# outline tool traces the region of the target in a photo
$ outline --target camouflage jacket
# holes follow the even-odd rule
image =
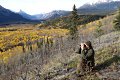
[[[94,61],[94,54],[95,54],[93,49],[83,49],[85,50],[81,50],[81,58],[86,60],[89,61]]]

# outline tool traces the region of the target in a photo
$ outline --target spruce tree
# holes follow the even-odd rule
[[[114,24],[115,31],[116,30],[120,30],[120,9],[119,7],[118,14],[113,22]]]
[[[78,30],[77,29],[78,17],[76,6],[74,4],[72,13],[71,18],[71,25],[69,29],[70,29],[70,34],[74,37],[75,37]]]

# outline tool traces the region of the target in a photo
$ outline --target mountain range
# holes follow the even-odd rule
[[[120,1],[113,1],[109,2],[103,2],[92,4],[85,4],[82,6],[78,8],[78,13],[83,14],[94,14],[107,15],[113,13],[119,8],[120,8]]]
[[[41,20],[54,19],[60,17],[69,15],[70,12],[69,11],[59,10],[55,10],[51,12],[43,14],[30,15],[21,10],[17,13],[24,17],[28,19],[35,20]]]
[[[82,15],[86,15],[84,14],[88,15],[92,15],[90,14],[94,15],[92,14],[97,15],[107,15],[115,12],[120,6],[120,1],[113,1],[109,2],[101,2],[93,4],[85,4],[82,6],[78,8],[78,13]],[[26,13],[23,11],[18,12],[18,14],[19,14],[28,19],[35,20],[41,20],[52,19],[57,18],[62,16],[66,16],[70,14],[70,11],[58,10],[54,10],[54,11],[44,14],[30,15]]]
[[[9,10],[4,8],[5,7],[0,6],[0,24],[7,23],[13,23],[17,22],[15,23],[22,22],[26,22],[31,20],[25,18],[20,15]]]
[[[35,22],[39,20],[39,21],[41,20],[45,20],[58,18],[63,16],[67,16],[70,15],[71,11],[57,10],[55,10],[51,12],[43,14],[30,15],[25,12],[21,10],[17,13],[13,12],[12,11],[5,8],[1,6],[0,7],[0,24],[3,23],[13,23],[17,22],[15,23],[24,22]],[[103,2],[91,4],[85,4],[82,6],[78,8],[78,13],[81,15],[94,15],[92,14],[97,15],[107,15],[115,12],[120,6],[120,1],[112,1],[110,2]]]

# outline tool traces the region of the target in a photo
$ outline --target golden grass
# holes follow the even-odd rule
[[[35,27],[31,27],[25,28],[27,27],[22,28],[16,27],[18,28],[14,27],[10,27],[12,28],[0,28],[0,49],[4,51],[2,52],[1,50],[0,55],[0,60],[3,60],[3,62],[7,62],[8,58],[12,56],[13,55],[21,53],[23,53],[22,50],[22,46],[18,46],[11,49],[11,47],[9,50],[9,47],[17,45],[20,43],[24,43],[22,44],[26,45],[26,42],[35,42],[33,41],[38,40],[42,38],[43,39],[46,41],[48,39],[55,38],[53,37],[60,36],[65,36],[69,31],[66,29],[43,29],[39,30],[34,28]],[[11,30],[15,30],[16,31],[11,31]],[[8,50],[5,49],[7,48]]]

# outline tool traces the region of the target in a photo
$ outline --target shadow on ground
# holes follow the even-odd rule
[[[113,63],[117,63],[120,62],[120,57],[116,55],[111,58],[100,64],[97,65],[97,67],[96,65],[94,69],[98,71],[102,70],[109,66]]]

